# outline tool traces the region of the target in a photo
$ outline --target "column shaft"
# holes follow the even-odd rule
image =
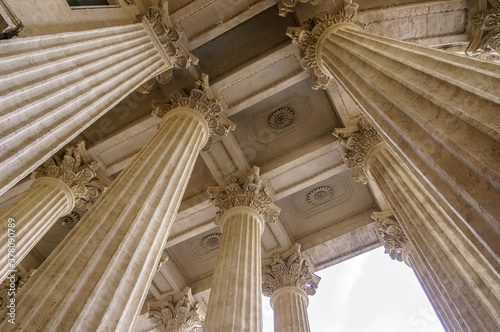
[[[203,115],[189,108],[176,108],[164,116],[159,130],[64,240],[41,266],[34,277],[19,294],[16,329],[24,330],[109,331],[127,331],[131,330],[145,298],[163,249],[199,152],[208,140],[209,129]]]
[[[298,287],[291,286],[287,286],[281,288],[274,292],[271,298],[271,306],[274,312],[274,332],[310,332],[307,310],[308,302],[308,298],[306,293]]]
[[[383,142],[373,149],[369,155],[366,163],[371,176],[379,186],[414,248],[415,252],[421,260],[417,268],[424,268],[432,274],[433,281],[439,281],[439,289],[440,297],[434,299],[438,301],[441,296],[448,307],[447,314],[463,331],[491,331],[500,329],[500,318],[498,314],[500,307],[500,275],[476,249],[468,240],[456,225],[425,190],[411,172]]]
[[[20,262],[38,242],[59,218],[71,212],[74,206],[75,199],[72,190],[63,182],[54,178],[40,178],[35,180],[28,191],[12,204],[0,213],[0,242],[3,249],[0,258],[0,282],[4,280],[7,276],[11,266],[8,262],[7,248],[8,240],[8,225],[7,220],[12,217],[15,221],[15,257],[16,265]]]
[[[216,268],[213,279],[206,319],[203,329],[208,332],[231,331],[262,331],[262,305],[261,294],[262,290],[261,261],[261,237],[264,227],[264,221],[258,212],[248,207],[238,206],[230,209],[223,215],[221,223],[222,235]]]
[[[497,91],[500,84],[500,66],[364,32],[356,25],[350,23],[334,24],[322,33],[316,47],[316,59],[320,68],[333,77],[348,91],[375,128],[442,208],[483,255],[500,271],[500,210],[497,205],[500,200],[500,152],[498,148],[500,140],[500,96]]]
[[[60,149],[140,85],[171,67],[165,52],[146,20],[142,23],[85,31],[0,41],[0,139],[2,143],[0,147],[0,194],[2,194]]]
[[[456,307],[452,299],[447,296],[446,289],[441,285],[440,280],[438,280],[428,271],[420,258],[415,252],[410,252],[409,256],[412,268],[418,280],[435,311],[444,329],[449,332],[470,331],[470,329],[465,329],[461,327],[467,328],[466,324],[462,321],[459,322],[460,316]]]

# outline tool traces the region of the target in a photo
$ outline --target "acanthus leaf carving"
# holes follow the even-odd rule
[[[229,133],[235,129],[235,124],[226,117],[218,100],[211,98],[210,91],[208,85],[208,77],[204,75],[203,79],[196,82],[194,87],[188,94],[184,90],[178,91],[171,95],[168,101],[163,101],[153,100],[152,105],[153,108],[152,115],[161,118],[173,109],[184,107],[190,108],[198,112],[204,117],[209,129],[209,138],[202,151],[206,152],[210,149],[214,141],[213,136],[217,136],[226,137]]]
[[[410,242],[404,231],[398,222],[394,218],[393,220],[392,212],[388,212],[376,212],[372,214],[372,218],[376,221],[378,225],[379,233],[384,243],[385,251],[392,259],[402,262],[404,261],[403,254],[403,248]]]
[[[309,3],[312,5],[316,5],[320,4],[323,0],[279,0],[278,7],[280,16],[284,17],[289,13],[293,13],[298,2],[305,3]]]
[[[479,13],[473,14],[473,19],[472,20],[473,24],[471,34],[471,41],[466,51],[468,55],[484,60],[500,62],[500,8],[498,2],[494,3],[492,2],[487,4],[487,9]],[[473,10],[478,7],[473,7]]]
[[[384,141],[372,126],[365,118],[361,118],[359,121],[357,126],[348,128],[336,128],[332,134],[339,139],[341,144],[346,148],[346,151],[344,157],[347,167],[353,169],[352,176],[355,181],[365,184],[369,181],[365,166],[366,168],[365,161],[371,149]]]
[[[160,301],[148,304],[149,312],[148,318],[153,322],[158,330],[164,332],[187,332],[202,331],[202,326],[204,322],[205,318],[206,309],[204,304],[196,302],[191,293],[191,288],[187,287],[179,294],[175,296],[169,295],[164,301]]]
[[[168,18],[166,3],[164,3],[163,7],[155,6],[150,6],[147,13],[144,16],[151,26],[153,30],[166,52],[172,62],[173,68],[182,69],[188,69],[191,65],[195,65],[198,63],[198,59],[191,54],[180,42],[181,36],[181,32],[177,29],[173,27]],[[135,90],[138,92],[145,94],[149,93],[156,80],[160,85],[165,85],[171,81],[173,77],[173,72],[172,68],[161,73],[154,78],[145,82]]]
[[[262,268],[262,281],[263,279],[262,291],[265,296],[271,297],[274,292],[283,287],[297,287],[304,291],[308,295],[315,295],[319,282],[321,278],[311,272],[310,266],[306,260],[301,257],[300,249],[300,245],[296,243],[290,255],[275,253],[270,264],[264,264]]]
[[[100,196],[105,189],[105,187],[97,177],[96,171],[99,166],[98,161],[93,161],[87,164],[82,161],[82,157],[78,151],[78,147],[74,146],[66,149],[65,153],[61,156],[57,154],[47,160],[31,174],[31,178],[52,177],[58,179],[65,183],[70,188],[74,195],[75,199],[75,206],[83,211],[87,210],[95,199]]]
[[[289,27],[286,33],[292,40],[293,43],[298,45],[303,50],[303,56],[300,63],[304,69],[311,69],[312,89],[326,89],[332,78],[330,74],[323,71],[318,65],[316,57],[316,46],[320,37],[324,31],[335,24],[344,23],[350,23],[355,24],[365,30],[366,25],[355,19],[359,5],[351,0],[345,0],[339,13],[333,15],[326,11],[321,12],[311,19],[307,21],[300,27]]]
[[[262,186],[262,181],[259,176],[259,167],[254,166],[248,174],[244,183],[240,185],[234,177],[230,179],[228,185],[224,187],[209,187],[207,191],[213,205],[217,208],[216,219],[216,224],[220,224],[221,219],[225,212],[234,207],[239,206],[246,206],[252,208],[260,214],[265,222],[271,223],[275,222],[279,215],[281,209],[274,204],[272,198],[270,197],[268,189]]]

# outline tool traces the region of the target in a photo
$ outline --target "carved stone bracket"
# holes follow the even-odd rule
[[[278,6],[279,10],[279,15],[283,17],[284,17],[289,13],[293,13],[298,2],[305,3],[309,3],[312,5],[316,5],[320,4],[323,0],[279,0]]]
[[[152,27],[160,42],[166,51],[172,62],[173,68],[183,69],[187,69],[192,65],[198,65],[198,59],[191,54],[180,42],[181,36],[181,32],[173,27],[168,17],[167,5],[165,1],[162,7],[156,6],[150,6],[148,12],[144,16]],[[173,77],[173,69],[171,68],[152,79],[142,84],[136,91],[144,94],[149,93],[156,80],[160,84],[164,85],[170,82]]]
[[[404,261],[403,252],[403,248],[410,242],[404,231],[401,227],[399,223],[395,220],[393,215],[391,211],[385,211],[381,212],[374,212],[371,217],[376,221],[378,225],[379,233],[384,243],[385,251],[392,259],[402,262]]]
[[[244,183],[240,185],[234,177],[229,180],[229,184],[224,187],[209,187],[207,191],[212,203],[217,209],[216,220],[216,224],[220,224],[221,219],[225,212],[234,207],[240,206],[244,206],[252,208],[260,214],[265,222],[273,223],[279,215],[281,209],[275,205],[267,189],[262,186],[262,181],[259,176],[259,167],[254,166],[250,171]]]
[[[155,325],[158,331],[167,332],[187,332],[200,331],[205,319],[206,308],[204,304],[196,302],[191,293],[191,288],[186,287],[182,292],[174,296],[168,296],[165,301],[152,302],[148,304],[149,314],[149,318]]]
[[[466,51],[469,56],[476,57],[484,60],[495,61],[500,61],[500,1],[496,0],[480,0],[472,6],[471,11],[473,25],[471,29],[471,41]]]
[[[185,107],[190,108],[200,113],[206,121],[209,129],[209,138],[202,151],[206,152],[210,149],[214,141],[213,135],[225,137],[235,129],[235,124],[228,119],[222,111],[222,108],[218,100],[212,98],[210,90],[208,86],[208,77],[204,75],[203,80],[195,82],[195,86],[188,94],[184,91],[179,91],[171,95],[169,101],[163,101],[153,100],[152,105],[153,108],[152,115],[161,118],[170,111],[177,108]]]
[[[25,276],[21,277],[16,274],[8,276],[0,285],[0,322],[4,321],[5,319],[9,319],[10,315],[8,315],[9,310],[7,306],[11,304],[11,299],[15,297],[16,293],[20,290],[36,271],[36,269],[31,269]],[[15,315],[15,309],[14,312]]]
[[[98,161],[93,161],[88,164],[84,163],[78,151],[78,146],[68,148],[62,156],[56,154],[45,162],[31,174],[31,178],[51,177],[59,179],[67,185],[72,191],[75,197],[75,206],[84,211],[88,209],[93,200],[101,195],[105,188],[99,179],[97,179],[95,172],[99,165]]]
[[[308,295],[315,295],[320,279],[321,278],[312,273],[308,263],[305,259],[301,257],[300,248],[300,244],[295,244],[290,250],[282,254],[275,253],[270,263],[269,260],[263,262],[264,264],[262,268],[263,278],[263,284],[262,289],[265,296],[271,297],[274,292],[281,288],[290,286],[297,287],[304,291]]]
[[[347,167],[352,168],[353,170],[352,176],[355,181],[365,184],[368,182],[365,161],[370,150],[382,142],[382,139],[371,125],[365,118],[361,118],[359,121],[357,126],[346,128],[336,128],[333,133],[335,137],[339,138],[340,142],[346,149],[344,157]]]
[[[311,19],[307,21],[300,27],[289,27],[286,33],[292,40],[292,42],[298,45],[303,51],[303,56],[301,60],[302,68],[311,70],[312,88],[316,90],[320,88],[326,89],[332,78],[329,74],[323,71],[318,65],[316,57],[316,46],[319,39],[323,32],[333,25],[341,23],[353,23],[364,29],[366,25],[355,19],[357,9],[359,5],[351,0],[345,0],[341,9],[337,14],[333,15],[325,11],[320,13]]]

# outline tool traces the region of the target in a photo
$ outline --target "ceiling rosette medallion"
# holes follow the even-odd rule
[[[81,218],[81,216],[77,213],[74,211],[67,215],[62,217],[60,223],[59,222],[60,227],[66,229],[70,229],[74,227],[79,221]]]
[[[282,129],[292,124],[293,121],[295,116],[295,112],[289,107],[281,107],[270,114],[268,118],[268,124],[271,128],[276,129]]]
[[[319,187],[314,189],[310,192],[308,193],[306,198],[308,202],[309,203],[313,205],[320,205],[325,203],[329,201],[333,198],[333,189],[329,186],[321,186]]]
[[[219,248],[222,234],[220,233],[212,233],[202,238],[201,242],[201,246],[205,249],[209,251],[215,250]]]

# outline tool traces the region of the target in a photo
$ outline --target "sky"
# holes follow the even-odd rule
[[[309,297],[308,315],[312,332],[445,332],[442,327],[417,279],[412,270],[404,263],[393,260],[383,252],[385,248],[381,247],[315,273],[321,278],[316,294]],[[264,332],[273,332],[273,312],[270,306],[268,297],[263,297],[263,312]]]

